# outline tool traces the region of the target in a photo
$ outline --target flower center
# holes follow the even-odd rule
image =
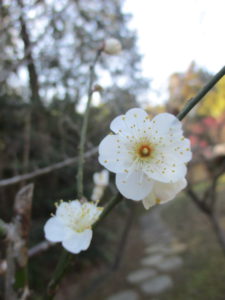
[[[143,158],[145,158],[150,157],[150,156],[152,152],[152,148],[148,145],[142,145],[138,150],[138,154]]]

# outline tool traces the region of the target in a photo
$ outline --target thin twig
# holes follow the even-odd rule
[[[200,197],[198,196],[190,186],[188,186],[186,190],[186,192],[194,203],[198,206],[198,209],[199,207],[201,211],[208,215],[212,214],[210,209],[205,202],[201,201]]]
[[[47,250],[51,247],[55,246],[56,244],[57,243],[52,243],[48,241],[42,241],[28,250],[28,256],[29,258],[40,254]],[[7,268],[7,264],[6,260],[1,260],[0,263],[0,274],[4,274],[6,272]],[[5,235],[7,235],[7,233],[11,225],[12,224],[6,224],[7,228],[6,230],[7,230]]]
[[[95,223],[93,226],[93,229],[97,227],[102,220],[107,216],[114,207],[124,199],[122,195],[118,193],[114,196],[112,198],[108,203],[107,205],[104,209],[99,218]]]
[[[178,119],[181,120],[185,117],[194,106],[210,91],[213,87],[225,74],[225,65],[207,84],[203,87],[197,95],[188,102],[186,106],[177,116]]]
[[[47,241],[43,241],[34,246],[28,250],[28,256],[31,257],[35,256],[43,252],[48,250],[51,247],[55,245],[55,243],[50,242],[46,240]]]
[[[50,300],[54,299],[57,287],[64,274],[68,267],[71,259],[72,258],[72,254],[63,249],[61,256],[56,268],[54,275],[51,280],[48,286],[47,293],[47,294],[45,297],[46,300]]]
[[[4,179],[0,181],[0,187],[4,187],[16,184],[22,181],[26,180],[30,180],[39,176],[44,175],[56,170],[69,166],[78,162],[78,157],[72,157],[74,158],[69,158],[63,161],[56,163],[44,168],[38,169],[32,172],[25,174],[16,176],[8,179]],[[88,158],[96,154],[98,148],[96,147],[86,152],[84,155],[85,158]]]
[[[83,195],[83,176],[84,156],[84,147],[86,139],[88,122],[91,102],[93,91],[93,85],[95,74],[95,66],[99,58],[102,51],[100,48],[97,52],[96,56],[93,63],[90,67],[89,83],[88,92],[88,99],[82,125],[80,141],[79,148],[78,173],[77,171],[77,195],[78,199],[81,199]]]

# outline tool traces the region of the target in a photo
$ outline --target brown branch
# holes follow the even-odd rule
[[[47,174],[51,172],[71,165],[77,162],[78,161],[78,157],[72,157],[74,158],[69,158],[61,162],[59,162],[44,168],[38,169],[32,172],[26,174],[20,175],[7,179],[1,180],[0,183],[0,187],[4,187],[16,184],[22,181],[26,180],[30,180],[39,176]],[[96,147],[86,152],[84,156],[86,157],[84,158],[88,158],[96,154],[97,152],[98,147]]]
[[[21,189],[19,191],[16,195],[14,206],[14,215],[13,220],[11,224],[8,228],[6,258],[6,265],[5,288],[5,300],[12,299],[27,299],[28,295],[28,280],[27,271],[28,253],[27,248],[28,236],[30,228],[30,222],[31,210],[33,194],[33,184],[29,184]],[[22,296],[18,298],[17,295],[18,289]]]
[[[200,197],[198,197],[198,196],[190,186],[188,186],[186,190],[186,192],[194,203],[195,203],[200,210],[206,214],[209,215],[211,214],[211,210],[210,209],[205,202],[201,201]]]
[[[24,45],[24,53],[26,53],[27,57],[27,58],[29,62],[27,66],[29,75],[29,81],[30,89],[32,97],[31,98],[32,102],[36,103],[40,103],[39,84],[38,76],[35,64],[33,59],[31,43],[26,23],[23,14],[24,5],[22,0],[17,0],[17,2],[21,9],[21,13],[19,17],[20,24],[21,28],[21,37],[23,41]],[[30,51],[27,50],[30,49]]]
[[[55,246],[56,244],[57,243],[52,243],[48,241],[42,241],[28,250],[28,256],[29,258],[40,254],[45,251],[46,251],[51,247]],[[7,268],[7,261],[5,260],[1,260],[0,263],[0,274],[4,274],[6,272]],[[7,231],[9,226],[7,223]]]
[[[13,222],[16,229],[18,235],[17,238],[19,239],[16,244],[16,252],[17,262],[20,267],[22,267],[26,266],[28,258],[27,245],[28,236],[30,229],[30,223],[32,203],[34,184],[30,184],[24,187],[17,193],[14,205],[14,222]]]
[[[52,243],[48,241],[43,241],[39,243],[28,250],[28,256],[31,257],[35,256],[43,252],[48,250],[51,247],[57,244],[53,243]]]

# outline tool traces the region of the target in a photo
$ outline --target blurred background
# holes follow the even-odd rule
[[[114,37],[121,42],[123,49],[118,56],[110,56],[103,53],[96,68],[95,83],[101,86],[94,94],[88,129],[87,151],[94,149],[109,131],[110,121],[119,114],[124,113],[130,108],[140,106],[146,109],[151,116],[164,111],[177,114],[184,106],[224,65],[225,41],[224,36],[225,20],[223,15],[225,4],[223,0],[207,1],[200,0],[182,1],[86,0],[1,0],[0,5],[0,208],[0,218],[7,222],[12,219],[14,198],[19,189],[30,181],[35,184],[32,212],[32,220],[29,244],[30,248],[44,240],[43,225],[54,210],[54,203],[60,199],[69,200],[74,199],[76,194],[76,162],[69,159],[77,157],[82,117],[87,99],[89,68],[94,59],[96,52],[107,38]],[[171,203],[145,211],[142,205],[128,201],[113,212],[114,217],[106,219],[104,226],[98,228],[91,248],[74,259],[70,271],[57,295],[57,299],[131,300],[136,299],[181,300],[223,300],[225,292],[225,211],[224,199],[225,165],[225,78],[222,78],[206,97],[184,120],[185,135],[191,139],[193,159],[189,166],[189,187]],[[40,254],[33,257],[29,267],[30,287],[32,291],[32,299],[42,299],[43,286],[47,283],[57,261],[61,248],[57,245]],[[93,173],[101,170],[96,151],[86,159],[85,172],[85,196],[90,198],[94,184],[92,179]],[[116,192],[113,175],[101,202],[105,203]],[[1,240],[0,262],[5,260],[5,241]],[[3,291],[4,270],[0,269],[0,299]]]

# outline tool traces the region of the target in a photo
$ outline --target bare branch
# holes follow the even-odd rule
[[[25,267],[28,259],[27,242],[30,226],[31,209],[32,205],[33,192],[34,184],[30,184],[24,187],[17,193],[14,205],[14,215],[15,213],[14,221],[14,225],[16,229],[17,233],[17,237],[14,241],[16,258],[17,258],[17,262],[20,267]]]
[[[40,254],[45,251],[46,251],[51,247],[55,246],[56,244],[57,243],[52,243],[48,241],[42,241],[28,250],[28,256],[29,258]],[[0,274],[4,274],[6,272],[7,268],[7,261],[5,260],[1,260],[0,263]]]
[[[190,186],[188,186],[186,190],[186,192],[193,201],[198,207],[198,208],[206,214],[209,215],[211,214],[211,210],[210,209],[206,204],[205,202],[201,201],[201,200],[198,196]]]
[[[55,245],[55,243],[52,243],[48,241],[43,241],[39,243],[30,249],[28,251],[28,256],[31,257],[32,257],[41,253],[47,250],[51,247]]]
[[[12,299],[27,299],[29,293],[28,287],[27,272],[26,268],[28,259],[27,243],[30,226],[31,206],[32,206],[33,190],[34,184],[30,184],[20,189],[16,196],[14,206],[14,216],[13,221],[9,227],[8,225],[6,265],[5,288],[5,300]],[[22,295],[21,298],[17,298],[15,287],[16,282],[16,278],[20,280],[20,291]],[[16,276],[17,273],[20,276]]]
[[[51,172],[73,164],[78,162],[78,157],[73,157],[75,158],[69,158],[61,162],[59,162],[44,168],[38,169],[32,172],[26,174],[20,175],[7,179],[1,180],[0,183],[0,187],[3,187],[13,185],[25,180],[30,180],[39,176],[47,174]],[[84,156],[86,157],[84,158],[88,158],[96,154],[97,152],[98,147],[96,147],[86,152]]]

